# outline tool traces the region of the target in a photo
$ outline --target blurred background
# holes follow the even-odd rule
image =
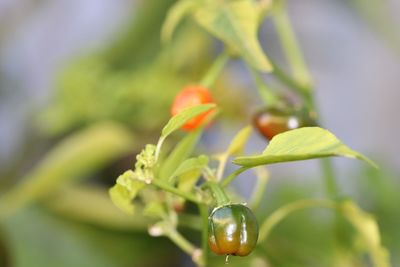
[[[165,238],[148,238],[145,220],[139,216],[129,218],[118,211],[108,199],[107,189],[121,172],[132,166],[135,154],[147,143],[155,142],[163,125],[169,117],[169,106],[176,92],[185,84],[199,81],[222,46],[190,21],[185,21],[174,38],[172,44],[162,47],[159,40],[160,27],[173,0],[51,0],[0,0],[0,190],[1,212],[13,214],[0,222],[0,267],[93,266],[192,266],[189,259]],[[381,166],[380,170],[373,170],[361,162],[341,158],[334,160],[342,196],[354,198],[367,211],[375,216],[381,229],[383,243],[390,251],[393,266],[400,266],[400,197],[396,190],[400,185],[399,123],[400,73],[400,0],[347,0],[298,0],[289,2],[289,12],[307,62],[315,79],[317,101],[325,126],[352,148],[369,156]],[[342,247],[356,252],[344,254],[334,244],[329,212],[304,211],[282,223],[246,266],[365,266],[362,250],[349,239]],[[203,137],[200,150],[216,152],[224,149],[237,130],[249,123],[251,114],[262,105],[246,67],[240,61],[231,61],[212,92],[223,111],[218,121]],[[271,180],[264,199],[265,207],[258,216],[263,218],[280,205],[299,198],[321,197],[325,194],[318,164],[314,161],[271,166]],[[260,30],[260,39],[266,53],[279,64],[286,67],[276,34],[268,18]],[[249,174],[240,176],[235,183],[240,193],[249,198],[254,177]],[[255,133],[248,147],[248,153],[257,153],[267,143]],[[264,253],[268,254],[269,263],[256,261]],[[224,262],[216,259],[215,266]],[[232,265],[245,263],[232,261]]]

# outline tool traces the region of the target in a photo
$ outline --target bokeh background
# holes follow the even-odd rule
[[[132,163],[135,154],[146,142],[154,142],[162,125],[168,119],[168,107],[174,95],[184,83],[199,80],[222,45],[189,23],[185,23],[176,39],[177,48],[172,46],[160,50],[159,29],[167,9],[175,1],[93,0],[80,1],[76,0],[0,0],[0,196],[25,183],[28,197],[19,195],[16,215],[0,224],[0,266],[20,267],[49,266],[191,266],[189,260],[167,240],[149,238],[139,219],[130,221],[118,212],[108,201],[105,191],[121,171]],[[325,126],[351,147],[369,156],[381,166],[378,172],[356,161],[338,159],[334,161],[342,195],[354,198],[362,207],[376,216],[381,229],[384,246],[390,248],[393,266],[400,266],[400,197],[397,192],[400,185],[399,123],[400,73],[400,2],[396,0],[377,1],[299,0],[288,1],[291,18],[316,84],[317,100]],[[67,177],[52,183],[29,185],[29,177],[43,175],[51,178],[60,168],[46,175],[35,169],[55,146],[89,127],[98,125],[104,121],[118,122],[128,128],[133,137],[133,144],[121,142],[115,146],[129,144],[129,149],[112,150],[108,158],[98,159]],[[241,61],[232,61],[213,92],[227,111],[202,139],[202,149],[216,152],[224,148],[237,130],[246,124],[254,110],[261,105],[250,77]],[[302,212],[297,219],[284,224],[272,238],[279,244],[270,257],[282,266],[326,266],[336,254],[322,251],[332,251],[324,213],[321,220]],[[271,166],[271,180],[264,200],[266,205],[260,216],[264,216],[281,204],[300,197],[323,197],[324,191],[318,163],[311,161]],[[260,39],[267,54],[285,67],[279,43],[269,20],[260,29]],[[252,175],[243,175],[235,183],[246,198],[251,194]],[[267,144],[255,133],[246,152],[255,153]],[[316,229],[316,238],[305,238],[312,228]],[[288,262],[283,253],[293,253],[294,259]],[[90,203],[81,211],[73,209],[83,203]],[[98,214],[94,210],[105,209]]]

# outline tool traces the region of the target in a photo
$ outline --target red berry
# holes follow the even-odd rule
[[[177,114],[186,108],[202,104],[210,103],[214,102],[209,92],[206,88],[199,86],[187,86],[178,93],[175,98],[171,109],[171,113],[173,116]],[[184,130],[189,131],[195,129],[205,121],[208,115],[212,113],[215,110],[210,110],[197,116],[185,123],[182,127]]]

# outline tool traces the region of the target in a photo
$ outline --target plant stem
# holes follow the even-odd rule
[[[252,195],[249,206],[254,210],[256,210],[259,206],[261,202],[263,196],[266,189],[266,186],[268,182],[269,178],[269,174],[266,168],[260,167],[253,170],[256,172],[257,180],[256,185],[255,183],[254,189],[251,195]]]
[[[330,200],[317,200],[309,199],[307,200],[302,200],[287,204],[281,207],[275,211],[269,216],[267,218],[262,224],[260,228],[258,242],[264,242],[274,227],[281,221],[289,215],[295,211],[313,207],[318,207],[329,208],[333,209],[336,208],[336,203]]]
[[[210,88],[214,83],[228,61],[230,57],[229,53],[225,50],[217,57],[212,65],[209,69],[206,74],[201,81],[200,84],[207,88]]]
[[[294,78],[305,88],[311,89],[312,81],[311,76],[305,63],[299,44],[292,27],[289,19],[286,6],[284,1],[280,1],[273,15],[273,21],[277,30],[278,36],[282,45],[285,54],[291,66]]]
[[[157,162],[158,159],[161,151],[161,148],[165,139],[165,137],[160,137],[157,143],[155,154],[155,161]]]
[[[334,170],[332,165],[332,161],[329,159],[320,159],[320,163],[322,171],[324,175],[325,189],[328,196],[332,199],[336,199],[338,196],[338,189],[337,184],[335,180]]]
[[[251,67],[248,67],[251,74],[256,85],[256,87],[263,102],[266,106],[274,106],[279,100],[279,99],[265,83],[265,82],[259,73]]]
[[[198,206],[200,215],[202,220],[202,233],[201,237],[202,247],[202,252],[203,262],[204,266],[207,266],[208,260],[208,210],[207,206],[203,204],[199,204]]]
[[[196,247],[192,244],[179,233],[176,229],[172,228],[166,234],[167,237],[171,239],[175,244],[185,252],[191,256],[195,253],[196,249]]]
[[[289,19],[284,1],[281,1],[278,5],[273,17],[273,20],[276,27],[285,54],[291,67],[295,78],[294,80],[288,76],[278,67],[274,64],[274,73],[276,77],[297,91],[303,99],[305,105],[308,109],[310,113],[316,113],[316,106],[312,92],[312,84],[313,84],[311,76],[305,63],[297,39],[293,30]],[[331,162],[329,159],[322,159],[321,164],[325,179],[325,185],[328,195],[332,198],[337,197],[338,193],[337,187]]]
[[[216,180],[219,181],[222,179],[226,165],[226,164],[228,160],[229,156],[227,153],[223,153],[220,158],[218,167],[216,176]]]
[[[240,168],[236,170],[228,176],[222,181],[221,180],[221,185],[224,187],[228,185],[239,175],[243,172],[247,170],[248,169],[250,168],[248,167],[240,167]]]
[[[217,206],[222,206],[227,204],[230,203],[230,199],[229,199],[221,185],[217,183],[212,181],[207,181],[209,182],[204,183],[202,187],[204,188],[208,188],[211,191],[214,198],[216,202]]]
[[[194,195],[186,192],[181,191],[178,189],[170,185],[164,181],[159,179],[153,179],[151,183],[155,186],[159,187],[159,188],[176,195],[181,197],[189,201],[193,202],[197,204],[201,204],[203,202]]]

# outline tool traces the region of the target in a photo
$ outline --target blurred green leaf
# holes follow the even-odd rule
[[[388,251],[381,245],[381,241],[378,224],[374,218],[369,214],[363,211],[354,203],[350,201],[346,201],[340,205],[341,211],[346,218],[348,219],[358,232],[362,240],[365,244],[373,262],[376,267],[390,267],[389,255]]]
[[[182,162],[178,167],[173,173],[171,176],[171,179],[182,175],[186,173],[191,172],[195,170],[200,170],[206,166],[207,166],[208,162],[208,157],[204,155],[201,155],[195,158],[190,158]]]
[[[247,142],[252,132],[252,128],[251,126],[247,126],[239,131],[235,137],[234,137],[229,146],[227,152],[228,155],[237,155],[242,153],[245,145]]]
[[[236,52],[239,52],[246,62],[253,66],[257,70],[265,72],[271,72],[272,66],[262,49],[257,38],[257,32],[259,25],[260,10],[258,5],[252,0],[237,0],[235,1],[208,1],[194,12],[194,16],[197,22],[208,31],[224,42]]]
[[[162,130],[161,138],[165,138],[173,132],[177,130],[182,126],[188,121],[195,117],[212,109],[213,109],[217,108],[215,104],[203,104],[194,106],[185,109],[170,119],[167,124]]]
[[[261,225],[260,227],[259,242],[264,242],[268,237],[270,233],[281,221],[294,212],[304,209],[309,208],[318,207],[331,208],[335,208],[335,203],[330,200],[306,199],[304,200],[298,200],[280,207],[267,217]]]
[[[155,201],[150,201],[152,202],[148,203],[143,211],[143,215],[153,218],[158,218],[156,219],[162,218],[166,218],[164,217],[168,215],[167,209],[166,211],[165,203],[163,203]]]
[[[168,156],[161,164],[162,164],[160,168],[159,175],[160,179],[165,179],[169,178],[174,171],[179,165],[183,161],[188,158],[193,151],[199,139],[203,129],[201,128],[189,133],[183,138],[176,146]]]
[[[52,266],[65,267],[106,267],[147,266],[145,267],[167,265],[178,266],[177,252],[170,242],[163,239],[152,239],[146,234],[110,231],[90,225],[79,223],[52,215],[42,209],[30,207],[20,211],[13,217],[1,222],[0,226],[4,232],[9,250],[10,261],[13,267],[48,267]],[[157,257],[154,257],[154,251],[157,251]],[[97,209],[102,209],[101,205]]]
[[[136,212],[135,216],[130,216],[122,212],[112,202],[109,195],[108,190],[94,185],[87,185],[83,186],[66,186],[56,192],[44,203],[47,208],[56,214],[72,220],[97,226],[107,229],[129,231],[147,231],[147,224],[150,222],[142,216],[140,216],[141,212]],[[139,207],[134,207],[138,209]]]
[[[163,24],[161,32],[161,38],[163,42],[168,42],[172,37],[173,33],[178,25],[182,20],[185,16],[189,15],[198,5],[199,7],[199,2],[194,0],[180,0],[168,10],[167,16]]]
[[[31,172],[27,174],[18,186],[8,192],[0,198],[0,215],[7,215],[29,203],[52,193],[60,187],[84,177],[108,163],[113,161],[128,153],[132,150],[134,143],[134,137],[129,131],[119,124],[113,123],[99,123],[72,135],[68,137],[55,146]]]
[[[178,189],[183,191],[186,192],[192,192],[195,187],[195,185],[197,182],[197,181],[201,174],[201,170],[199,169],[194,169],[190,171],[182,174],[178,177]]]
[[[358,152],[352,150],[335,137],[334,135],[327,130],[317,127],[305,127],[282,133],[274,137],[261,155],[242,157],[238,157],[233,160],[233,163],[246,167],[251,167],[282,162],[286,162],[334,156],[341,156],[363,160],[371,165],[376,167],[376,164]]]
[[[116,183],[109,191],[111,199],[116,206],[128,214],[134,214],[134,206],[132,202],[137,195],[140,190],[145,186],[145,183],[141,181],[135,179],[135,175],[132,170],[128,170],[117,178]]]

